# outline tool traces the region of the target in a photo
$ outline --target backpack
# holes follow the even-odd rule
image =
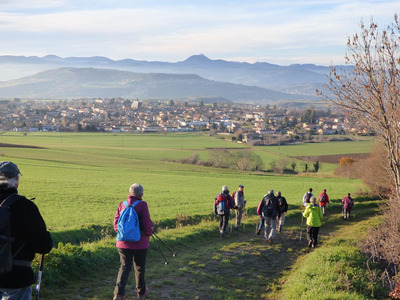
[[[274,214],[276,218],[276,210],[273,203],[272,198],[270,195],[268,195],[264,198],[265,200],[265,205],[263,208],[263,215],[267,217],[274,217]]]
[[[118,228],[117,237],[117,241],[136,242],[141,239],[141,233],[139,223],[139,219],[134,207],[141,201],[137,200],[130,206],[127,201],[124,201],[125,209],[121,213],[117,224]]]
[[[310,203],[311,193],[307,193],[307,195],[305,197],[305,203]]]
[[[345,209],[350,210],[351,210],[354,204],[353,200],[351,200],[353,199],[349,197],[345,203],[344,206]]]
[[[12,254],[12,244],[15,239],[11,236],[10,223],[10,217],[11,213],[10,206],[18,199],[22,197],[17,194],[12,194],[5,199],[0,205],[0,275],[10,272],[12,269],[13,263],[13,259],[20,251],[25,244],[22,245],[16,252],[17,253]]]
[[[234,202],[235,200],[236,191],[234,191],[231,196],[233,200]]]
[[[322,203],[325,203],[326,202],[326,198],[325,194],[323,194],[320,199],[321,204]]]
[[[225,196],[220,194],[217,198],[215,202],[216,214],[221,215],[225,214],[225,210],[227,209],[227,204],[226,206],[227,198]]]

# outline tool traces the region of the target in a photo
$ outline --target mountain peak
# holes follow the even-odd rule
[[[202,63],[207,62],[211,60],[206,56],[204,54],[200,54],[198,55],[193,55],[186,59],[185,62],[204,62]]]

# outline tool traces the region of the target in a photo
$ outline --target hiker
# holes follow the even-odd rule
[[[264,198],[259,202],[259,204],[256,212],[260,217],[260,222],[256,232],[257,235],[261,235],[260,234],[265,222],[264,217],[262,213],[263,200]],[[266,195],[263,196],[265,197]]]
[[[318,240],[318,235],[321,224],[322,219],[323,217],[321,207],[317,204],[315,203],[317,202],[316,197],[312,196],[310,199],[310,204],[308,205],[303,213],[303,217],[307,218],[307,223],[306,221],[307,227],[308,247],[314,248],[317,246]]]
[[[129,189],[129,195],[127,201],[127,205],[132,205],[138,216],[140,227],[140,239],[136,242],[132,242],[120,240],[117,239],[116,245],[120,256],[120,266],[114,291],[114,300],[125,300],[125,287],[127,283],[129,274],[133,265],[135,274],[137,299],[146,298],[149,293],[149,289],[146,285],[145,280],[145,271],[146,257],[149,246],[149,238],[152,234],[153,223],[151,221],[147,203],[142,200],[143,192],[143,187],[137,183],[133,183]],[[117,233],[118,231],[118,223],[121,214],[126,207],[123,201],[119,205],[114,218],[114,228]]]
[[[312,192],[312,188],[308,188],[310,189],[304,194],[303,199],[303,206],[307,206],[310,202],[310,198],[313,196]]]
[[[243,185],[239,185],[238,191],[234,192],[232,197],[235,203],[234,209],[235,207],[236,211],[236,221],[235,225],[234,230],[240,231],[240,228],[239,228],[241,221],[243,213],[243,209],[245,208],[246,202],[244,199],[244,190],[243,192],[244,187]]]
[[[354,205],[354,202],[350,195],[350,193],[348,193],[347,196],[342,199],[343,207],[343,216],[345,220],[350,218],[350,214],[351,210]]]
[[[279,207],[277,223],[277,228],[278,232],[282,232],[282,230],[285,220],[285,216],[287,212],[288,208],[288,205],[286,200],[285,197],[282,196],[280,191],[279,190],[276,194],[276,196],[278,200]]]
[[[279,210],[279,205],[278,200],[275,196],[273,190],[269,190],[267,195],[264,196],[262,201],[261,208],[262,213],[264,218],[265,226],[265,232],[264,236],[266,240],[270,243],[274,243],[273,242],[275,236],[276,228],[277,225],[276,222]]]
[[[325,188],[322,193],[319,195],[318,200],[320,206],[322,210],[322,214],[325,215],[326,211],[326,207],[329,202],[329,196],[328,196]]]
[[[4,273],[0,273],[0,298],[10,300],[28,300],[32,299],[32,285],[35,281],[35,276],[31,267],[31,263],[36,253],[46,254],[50,252],[52,248],[52,238],[41,215],[37,206],[30,200],[25,197],[18,194],[18,189],[20,177],[20,172],[16,164],[8,161],[2,161],[0,164],[0,201],[5,207],[9,206],[11,211],[9,224],[10,228],[10,235],[14,240],[11,247],[11,251],[13,258],[13,262],[11,271]],[[6,251],[2,251],[0,256],[2,267],[6,260],[4,256]],[[9,201],[14,201],[10,205],[6,203]]]
[[[235,207],[234,206],[234,202],[229,192],[228,186],[224,185],[223,187],[222,185],[222,191],[221,193],[216,195],[214,203],[214,213],[219,216],[219,220],[220,224],[219,226],[220,236],[222,239],[226,233],[227,235],[227,230],[230,214],[230,209]]]

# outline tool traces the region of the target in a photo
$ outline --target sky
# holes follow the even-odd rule
[[[324,66],[343,64],[346,50],[347,38],[360,31],[360,20],[369,23],[372,19],[383,27],[393,22],[395,13],[400,13],[400,1],[364,0],[360,1],[342,0],[236,0],[229,1],[219,0],[84,0],[0,0],[0,55],[12,55],[35,56],[56,55],[62,57],[78,57],[103,56],[116,60],[128,58],[139,60],[176,62],[185,60],[192,55],[204,54],[211,59],[245,62],[265,62],[282,65],[311,63]]]

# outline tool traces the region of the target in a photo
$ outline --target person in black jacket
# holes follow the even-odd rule
[[[47,231],[45,223],[37,207],[34,203],[23,196],[18,195],[16,200],[10,207],[11,212],[10,219],[10,226],[11,236],[15,239],[12,245],[12,252],[15,256],[13,260],[14,264],[10,272],[0,275],[0,299],[15,300],[30,300],[32,297],[32,285],[35,281],[35,277],[31,267],[31,263],[36,253],[49,253],[52,248],[52,239],[50,233]],[[0,163],[0,202],[2,202],[9,196],[13,194],[18,194],[18,190],[20,172],[17,166],[13,162],[4,161]]]
[[[279,210],[277,224],[277,229],[280,233],[281,232],[284,224],[285,218],[285,216],[288,210],[288,204],[285,197],[282,196],[280,191],[279,190],[276,194],[276,196],[278,200],[279,206]]]
[[[276,225],[277,218],[279,211],[279,203],[277,199],[274,194],[274,190],[269,190],[267,194],[263,198],[262,202],[259,208],[264,218],[265,222],[265,232],[264,237],[269,243],[273,243],[275,235],[277,224]]]

